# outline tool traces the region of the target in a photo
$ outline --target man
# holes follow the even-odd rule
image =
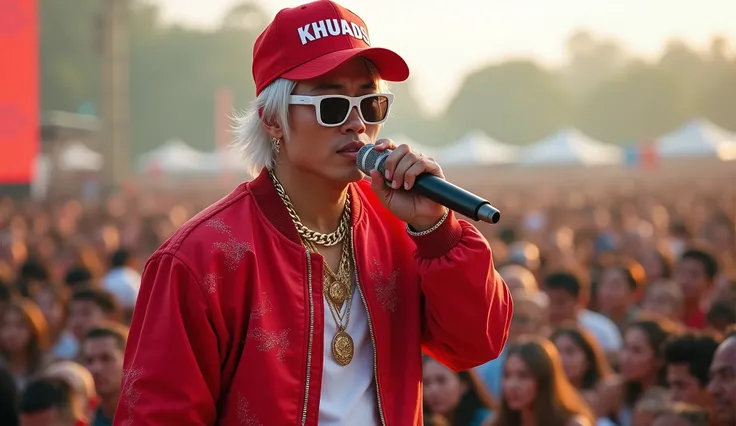
[[[118,321],[122,318],[120,308],[112,293],[102,289],[90,288],[84,288],[73,293],[69,307],[69,317],[68,319],[69,329],[79,342],[84,338],[89,330],[102,324],[107,321]]]
[[[63,380],[52,378],[39,378],[29,383],[24,390],[20,398],[19,417],[21,426],[84,426],[83,414],[77,411],[73,393]]]
[[[674,278],[681,289],[684,297],[684,323],[688,328],[703,329],[707,326],[706,314],[704,310],[704,305],[714,286],[718,272],[718,264],[716,258],[706,251],[696,249],[692,249],[683,253],[675,267]]]
[[[102,282],[104,288],[114,295],[117,301],[123,310],[125,321],[128,322],[133,310],[139,290],[141,278],[140,274],[135,268],[134,258],[128,250],[124,249],[119,249],[113,253],[110,259],[110,269],[107,274],[103,277]]]
[[[443,176],[438,163],[377,137],[394,97],[386,93],[384,80],[403,81],[408,77],[408,67],[398,55],[386,49],[371,48],[366,24],[357,16],[332,1],[321,0],[281,11],[254,44],[253,69],[257,97],[252,111],[238,122],[239,142],[251,168],[261,174],[193,218],[156,251],[146,264],[126,350],[122,393],[114,424],[228,425],[422,425],[421,350],[455,370],[468,370],[498,356],[506,341],[513,308],[508,289],[495,270],[488,243],[477,230],[440,205],[399,188],[411,188],[420,172]],[[391,149],[384,177],[374,170],[368,183],[356,166],[358,148],[375,141],[380,150]]]
[[[549,311],[550,321],[553,326],[561,326],[567,323],[579,324],[595,336],[598,342],[610,356],[620,351],[623,345],[621,334],[617,326],[608,318],[600,314],[583,308],[587,305],[589,291],[574,274],[567,272],[557,272],[548,275],[544,281],[544,290],[549,297]]]
[[[76,406],[76,411],[84,415],[84,421],[89,420],[92,408],[97,402],[98,396],[95,389],[94,379],[92,375],[86,367],[76,362],[67,360],[61,360],[52,363],[44,368],[38,377],[47,377],[62,380],[69,388]]]
[[[672,400],[702,407],[709,410],[712,408],[712,399],[707,392],[708,374],[713,357],[720,340],[714,336],[704,333],[689,332],[683,335],[673,337],[665,344],[664,353],[668,386]]]
[[[714,399],[715,405],[714,412],[716,421],[723,426],[736,424],[736,335],[732,335],[725,339],[719,346],[714,356],[713,361],[710,367],[710,381],[708,385],[708,391]]]
[[[86,288],[91,288],[94,284],[94,278],[92,272],[84,266],[72,266],[66,273],[64,277],[64,283],[71,291],[75,291]]]
[[[99,398],[99,405],[93,416],[92,426],[107,426],[111,425],[120,396],[123,362],[123,357],[128,335],[128,329],[121,325],[111,324],[94,328],[89,331],[82,343],[82,358],[85,365],[92,375]]]

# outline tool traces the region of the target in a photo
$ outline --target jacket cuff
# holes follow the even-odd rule
[[[419,257],[429,259],[441,257],[449,252],[454,247],[458,244],[462,236],[462,228],[453,211],[450,210],[449,214],[443,223],[435,230],[425,235],[417,236],[409,235],[416,245],[417,249],[417,253]]]

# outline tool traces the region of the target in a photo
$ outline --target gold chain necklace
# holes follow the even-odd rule
[[[343,243],[341,256],[337,271],[333,271],[325,261],[325,269],[323,290],[325,294],[335,306],[338,312],[342,311],[343,304],[349,296],[352,289],[350,278],[350,257],[347,240]]]
[[[348,192],[344,210],[342,218],[338,227],[334,232],[327,234],[320,233],[312,230],[303,225],[290,200],[284,188],[275,175],[273,171],[269,170],[269,175],[274,185],[277,192],[284,203],[290,216],[296,227],[300,235],[304,238],[316,244],[324,246],[333,246],[341,242],[345,237],[347,233],[349,225],[351,212],[350,201],[350,193]]]
[[[332,246],[344,240],[338,270],[334,273],[325,260],[324,262],[323,291],[329,308],[337,329],[332,341],[332,351],[334,359],[342,366],[348,365],[354,357],[354,342],[351,336],[346,331],[349,323],[354,290],[349,270],[352,253],[352,241],[350,237],[351,225],[350,192],[347,193],[346,204],[337,230],[329,234],[322,234],[311,230],[303,225],[283,187],[273,173],[269,171],[270,176],[275,187],[302,239],[304,246],[313,253],[319,253],[315,245]],[[347,306],[344,315],[341,314],[344,302]]]
[[[354,342],[347,329],[350,319],[354,290],[353,286],[335,280],[330,286],[330,290],[325,289],[325,296],[329,310],[337,327],[337,330],[332,341],[332,354],[337,363],[343,366],[348,365],[352,360],[354,356]],[[337,286],[343,287],[346,295],[345,301],[346,306],[344,315],[341,314],[341,308],[328,296]],[[343,264],[343,259],[347,259],[346,264],[352,259],[351,254],[352,250],[343,249],[343,253],[340,263]],[[325,283],[329,280],[328,275],[332,272],[325,261],[324,266],[325,271],[324,276]],[[318,253],[314,244],[304,240],[306,248],[313,252]],[[346,238],[343,248],[350,245],[350,238]],[[345,276],[349,277],[350,274],[346,272]]]

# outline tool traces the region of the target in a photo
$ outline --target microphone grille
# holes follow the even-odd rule
[[[377,168],[383,173],[382,167],[382,163],[377,164],[381,157],[387,155],[390,151],[386,150],[386,151],[379,152],[374,149],[375,144],[367,144],[360,149],[357,156],[357,166],[362,172],[368,175],[370,171]]]

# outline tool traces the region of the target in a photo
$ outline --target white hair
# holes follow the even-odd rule
[[[297,82],[281,78],[268,85],[256,98],[251,104],[250,109],[236,119],[234,129],[236,146],[240,148],[246,163],[247,171],[253,176],[257,176],[264,167],[272,169],[275,163],[275,153],[272,146],[271,137],[263,127],[262,122],[279,123],[282,127],[284,138],[288,138],[290,131],[288,123],[288,108],[291,95]]]
[[[298,82],[290,80],[279,78],[267,86],[256,98],[246,112],[235,117],[235,124],[233,128],[235,137],[234,143],[240,150],[246,163],[246,170],[253,176],[257,176],[264,167],[270,170],[274,167],[276,160],[276,154],[273,148],[272,138],[264,128],[263,123],[269,123],[280,124],[283,132],[283,138],[288,139],[290,134],[289,123],[289,113],[290,97]],[[370,61],[366,60],[371,72],[377,80],[378,89],[379,93],[389,93],[390,89],[388,83],[381,79],[375,67]]]

